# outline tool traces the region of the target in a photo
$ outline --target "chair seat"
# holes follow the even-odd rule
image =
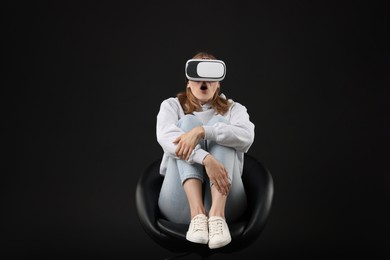
[[[273,179],[267,168],[253,157],[245,153],[243,175],[242,175],[244,186],[247,192],[248,206],[242,218],[236,222],[228,223],[232,239],[231,243],[221,248],[215,249],[209,249],[206,245],[193,243],[186,240],[186,233],[188,229],[188,224],[179,224],[170,222],[163,218],[158,209],[158,202],[159,192],[163,181],[163,177],[159,173],[161,158],[150,164],[143,174],[139,178],[136,191],[136,205],[140,223],[148,235],[157,243],[163,247],[173,252],[196,252],[203,255],[208,255],[216,252],[227,253],[233,252],[244,249],[254,242],[263,229],[268,218],[272,202],[273,194]]]

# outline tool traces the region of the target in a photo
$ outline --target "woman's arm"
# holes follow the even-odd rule
[[[230,113],[230,117],[228,119],[230,124],[219,122],[211,126],[206,125],[204,126],[205,132],[205,139],[217,142],[219,144],[234,148],[239,151],[246,152],[248,151],[254,140],[254,124],[250,120],[246,107],[238,103],[233,103]]]
[[[181,109],[180,104],[172,98],[171,99],[165,100],[161,103],[157,118],[156,132],[157,140],[163,150],[171,156],[177,159],[181,158],[176,154],[177,146],[178,142],[174,142],[181,139],[179,138],[186,133],[176,125],[179,119],[181,114],[185,115],[184,114]],[[186,161],[190,163],[198,163],[203,164],[203,158],[209,153],[202,149],[198,143],[188,158],[188,155]]]

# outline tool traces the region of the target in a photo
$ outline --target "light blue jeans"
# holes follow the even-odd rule
[[[203,165],[197,163],[191,164],[183,160],[171,157],[168,162],[167,169],[160,192],[158,204],[160,211],[164,217],[170,221],[177,223],[187,224],[191,221],[189,204],[183,186],[184,181],[190,178],[198,178],[203,184],[203,201],[207,213],[211,206],[211,193],[210,188],[212,184],[209,180]],[[246,195],[241,177],[241,173],[237,164],[236,153],[235,149],[217,144],[216,142],[201,140],[200,143],[201,147],[206,150],[225,166],[231,183],[225,209],[225,216],[227,223],[232,222],[240,218],[244,212],[247,204]],[[179,120],[178,125],[183,131],[187,132],[197,126],[203,125],[201,121],[193,115],[186,115]],[[218,122],[224,122],[229,124],[227,119],[219,115],[215,115],[206,125],[212,125]]]

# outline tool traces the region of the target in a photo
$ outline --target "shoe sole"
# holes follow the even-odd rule
[[[196,243],[203,244],[207,244],[208,242],[208,238],[207,240],[199,238],[198,239],[190,238],[187,236],[186,235],[186,239],[191,242]]]
[[[231,242],[231,237],[229,240],[216,244],[212,244],[210,245],[209,243],[209,248],[211,249],[215,249],[220,248],[224,246],[225,246]]]

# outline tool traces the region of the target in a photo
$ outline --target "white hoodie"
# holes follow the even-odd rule
[[[250,120],[246,107],[237,102],[229,99],[230,107],[228,111],[223,115],[231,124],[219,122],[211,126],[207,125],[203,125],[205,132],[205,140],[214,141],[219,144],[230,147],[235,148],[237,152],[237,161],[242,175],[244,154],[248,151],[254,140],[254,125]],[[185,115],[183,110],[177,97],[171,97],[162,101],[157,117],[156,133],[158,142],[161,146],[164,152],[160,168],[160,174],[165,176],[169,156],[174,158],[179,159],[175,154],[176,146],[173,142],[176,138],[185,132],[176,125],[179,120]],[[203,159],[208,153],[198,143],[187,162],[192,164],[195,163],[203,164]],[[210,120],[212,116],[216,114],[215,110],[208,104],[202,106],[203,111],[192,113],[201,120],[204,124]],[[221,98],[225,98],[225,94],[221,94]]]

